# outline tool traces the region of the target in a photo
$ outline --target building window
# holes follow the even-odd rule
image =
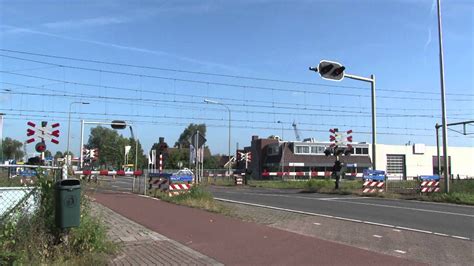
[[[269,145],[267,148],[267,155],[270,156],[274,156],[279,154],[279,146],[277,145]]]
[[[326,148],[323,146],[311,146],[311,154],[323,154]]]
[[[387,154],[387,174],[398,175],[404,175],[405,171],[405,155],[396,155]]]
[[[295,146],[295,154],[309,154],[310,152],[310,147],[308,146]]]
[[[362,154],[368,155],[369,151],[368,150],[370,149],[366,148],[355,148],[355,154],[357,154],[364,155]]]

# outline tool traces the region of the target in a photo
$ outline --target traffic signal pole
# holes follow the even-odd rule
[[[373,170],[376,170],[376,82],[375,75],[371,75],[371,78],[369,78],[353,75],[348,74],[344,74],[344,77],[352,79],[371,83],[371,98],[372,120],[372,164]]]
[[[340,81],[346,77],[352,79],[371,83],[371,94],[372,116],[372,166],[375,171],[376,168],[376,95],[375,90],[376,86],[375,79],[375,74],[368,78],[355,75],[347,74],[345,72],[346,67],[341,64],[340,63],[326,60],[322,60],[317,67],[309,67],[309,70],[312,71],[319,72],[320,76],[324,79],[329,80]]]

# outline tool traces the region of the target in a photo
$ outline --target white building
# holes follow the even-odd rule
[[[410,178],[421,175],[432,175],[438,173],[438,168],[437,151],[436,146],[427,146],[423,144],[405,145],[394,145],[376,144],[376,166],[377,170],[384,170],[388,174],[389,178]],[[468,178],[474,178],[474,147],[454,147],[450,146],[448,149],[448,163],[450,167],[449,171],[453,178],[458,178],[458,174],[461,179]],[[369,155],[372,155],[371,146],[369,144]],[[441,167],[443,167],[443,159],[440,155]],[[440,154],[443,155],[443,150],[440,146]]]

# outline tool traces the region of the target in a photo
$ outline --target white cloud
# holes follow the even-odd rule
[[[201,60],[179,55],[172,54],[167,52],[158,50],[154,50],[132,46],[126,46],[118,44],[111,43],[80,38],[76,38],[37,30],[26,28],[17,27],[9,25],[0,25],[0,29],[1,28],[7,29],[2,34],[21,34],[23,33],[40,35],[62,39],[67,40],[87,43],[101,46],[130,51],[151,54],[158,56],[165,56],[189,63],[192,63],[203,66],[239,73],[240,70],[233,67],[222,64]]]
[[[99,17],[95,18],[91,18],[78,20],[71,20],[52,22],[41,24],[45,27],[49,29],[67,29],[76,28],[89,27],[104,26],[125,23],[129,21],[128,19],[115,17]]]

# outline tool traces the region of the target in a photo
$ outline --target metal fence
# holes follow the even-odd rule
[[[37,178],[37,169],[40,168],[44,169],[44,174],[56,180],[61,179],[62,168],[58,167],[48,167],[29,165],[0,165],[0,223],[14,219],[18,220],[19,218],[33,213],[37,209],[39,194]]]

